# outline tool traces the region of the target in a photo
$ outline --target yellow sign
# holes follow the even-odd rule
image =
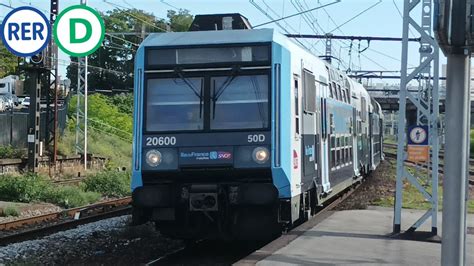
[[[407,148],[408,156],[408,161],[414,162],[416,163],[427,162],[429,159],[429,152],[430,146],[426,145],[408,145],[408,150]]]

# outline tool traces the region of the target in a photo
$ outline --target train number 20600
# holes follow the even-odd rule
[[[146,140],[146,146],[171,146],[176,144],[176,137],[147,137]]]

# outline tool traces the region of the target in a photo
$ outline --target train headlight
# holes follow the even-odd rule
[[[159,151],[155,150],[151,150],[146,153],[146,161],[149,166],[154,167],[155,167],[161,164],[162,160],[162,155]]]
[[[262,164],[268,161],[270,155],[268,149],[264,147],[258,147],[253,150],[252,157],[255,162],[259,164]]]

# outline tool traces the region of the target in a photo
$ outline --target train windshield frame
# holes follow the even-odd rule
[[[269,130],[270,124],[270,106],[271,102],[270,91],[270,73],[260,71],[256,73],[244,73],[238,74],[228,73],[200,74],[196,73],[190,77],[151,76],[146,79],[145,118],[144,128],[146,132],[151,133],[207,132],[232,131]]]

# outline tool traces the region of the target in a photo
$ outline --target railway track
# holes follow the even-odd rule
[[[270,242],[227,242],[211,240],[201,240],[188,243],[184,246],[180,247],[146,263],[146,265],[184,265],[188,264],[199,265],[228,265],[232,264],[253,265],[259,261],[272,254],[277,250],[285,246],[309,229],[315,226],[329,216],[334,208],[336,207],[360,187],[361,182],[347,190],[320,210],[307,221],[293,228]],[[259,252],[258,260],[250,255],[256,252]]]
[[[74,228],[80,225],[89,223],[108,218],[129,214],[131,211],[130,201],[131,203],[131,197],[125,197],[125,198],[110,200],[82,207],[74,208],[69,209],[53,213],[16,220],[3,223],[0,223],[0,246],[32,239],[57,232]]]
[[[426,169],[428,166],[425,164],[417,164],[413,162],[406,160],[405,159],[405,163],[410,165],[413,166],[420,166]],[[474,185],[474,171],[470,169],[469,173],[470,177],[468,181],[470,185]],[[395,159],[397,158],[397,153],[387,152],[385,150],[384,155],[387,157]],[[439,163],[438,169],[438,173],[443,174],[444,174],[444,165],[443,163]],[[429,169],[432,170],[432,168],[430,165]]]

